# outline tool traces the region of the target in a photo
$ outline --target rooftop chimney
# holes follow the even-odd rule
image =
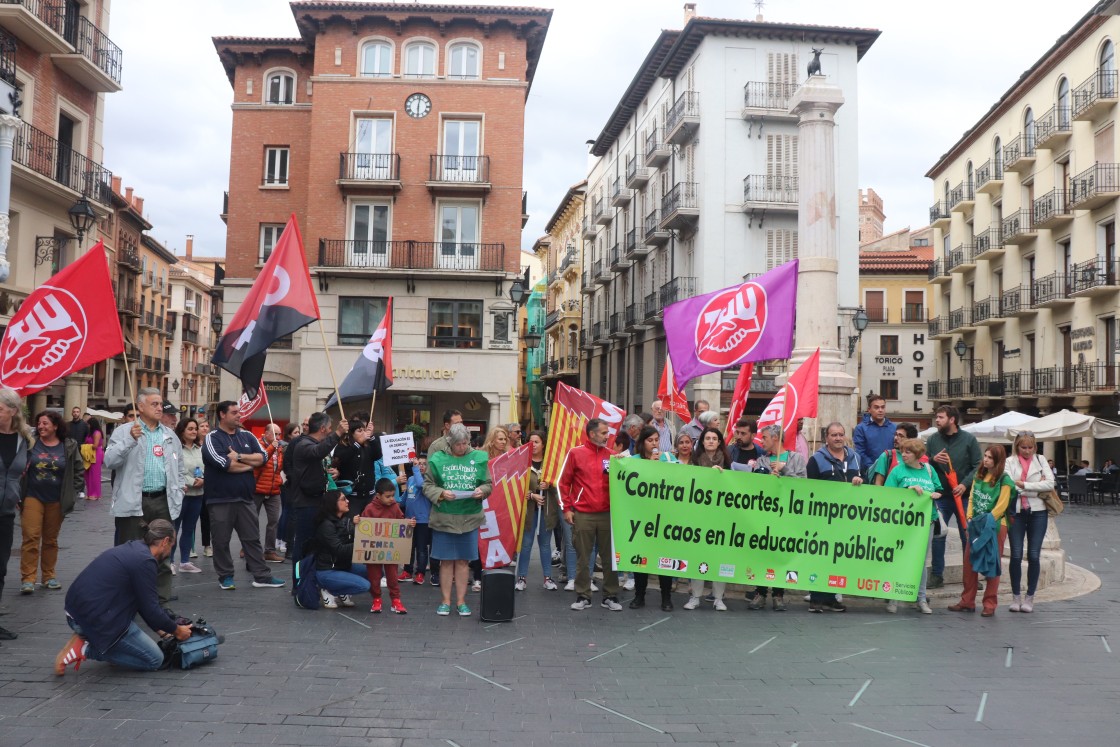
[[[133,199],[133,187],[127,187],[124,194],[126,202],[128,202],[131,206]]]
[[[187,260],[191,260],[193,256],[193,235],[186,235],[185,256]]]
[[[133,198],[132,204],[134,208],[139,215],[143,217],[144,213],[143,209],[144,205],[144,198],[137,196]]]
[[[119,194],[121,193],[122,185],[122,176],[112,176],[112,189],[114,193]]]
[[[696,3],[692,2],[684,3],[684,22],[687,26],[687,24],[696,14]]]

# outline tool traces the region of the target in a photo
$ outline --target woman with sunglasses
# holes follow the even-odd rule
[[[1040,574],[1040,554],[1048,523],[1048,512],[1040,494],[1053,489],[1055,485],[1055,476],[1046,461],[1038,455],[1035,435],[1029,431],[1021,431],[1015,439],[1011,455],[1006,464],[1006,473],[1020,492],[1008,511],[1008,537],[1010,545],[1009,570],[1013,599],[1009,609],[1013,612],[1032,613],[1034,608],[1034,598]],[[1024,538],[1027,542],[1027,588],[1025,597],[1020,597]]]

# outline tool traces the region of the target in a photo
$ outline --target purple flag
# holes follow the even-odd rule
[[[789,358],[792,351],[797,289],[798,260],[792,260],[751,281],[708,294],[687,299],[667,306],[664,311],[664,324],[669,352],[678,384],[682,389],[692,378],[753,361]]]

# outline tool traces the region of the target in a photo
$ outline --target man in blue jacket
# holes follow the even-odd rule
[[[867,480],[867,472],[881,454],[893,448],[896,425],[886,417],[886,405],[885,398],[877,394],[871,394],[868,398],[868,410],[861,423],[856,426],[853,433],[854,450],[859,457],[863,479]]]
[[[86,567],[70,586],[65,602],[66,621],[75,633],[55,658],[55,673],[61,677],[70,663],[74,663],[76,671],[83,660],[92,659],[139,671],[155,671],[162,665],[164,657],[160,647],[133,622],[137,612],[155,632],[173,636],[181,641],[191,637],[190,625],[180,625],[159,605],[156,582],[158,564],[170,557],[177,546],[173,524],[165,519],[154,519],[147,527],[143,540],[132,540],[105,551]]]

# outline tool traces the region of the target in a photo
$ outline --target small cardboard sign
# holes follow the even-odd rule
[[[412,545],[413,527],[409,525],[408,520],[367,518],[362,517],[356,526],[352,562],[362,564],[404,564],[410,561]]]
[[[383,455],[382,461],[385,466],[391,466],[408,463],[416,456],[413,433],[410,431],[402,433],[381,435],[380,439]]]

